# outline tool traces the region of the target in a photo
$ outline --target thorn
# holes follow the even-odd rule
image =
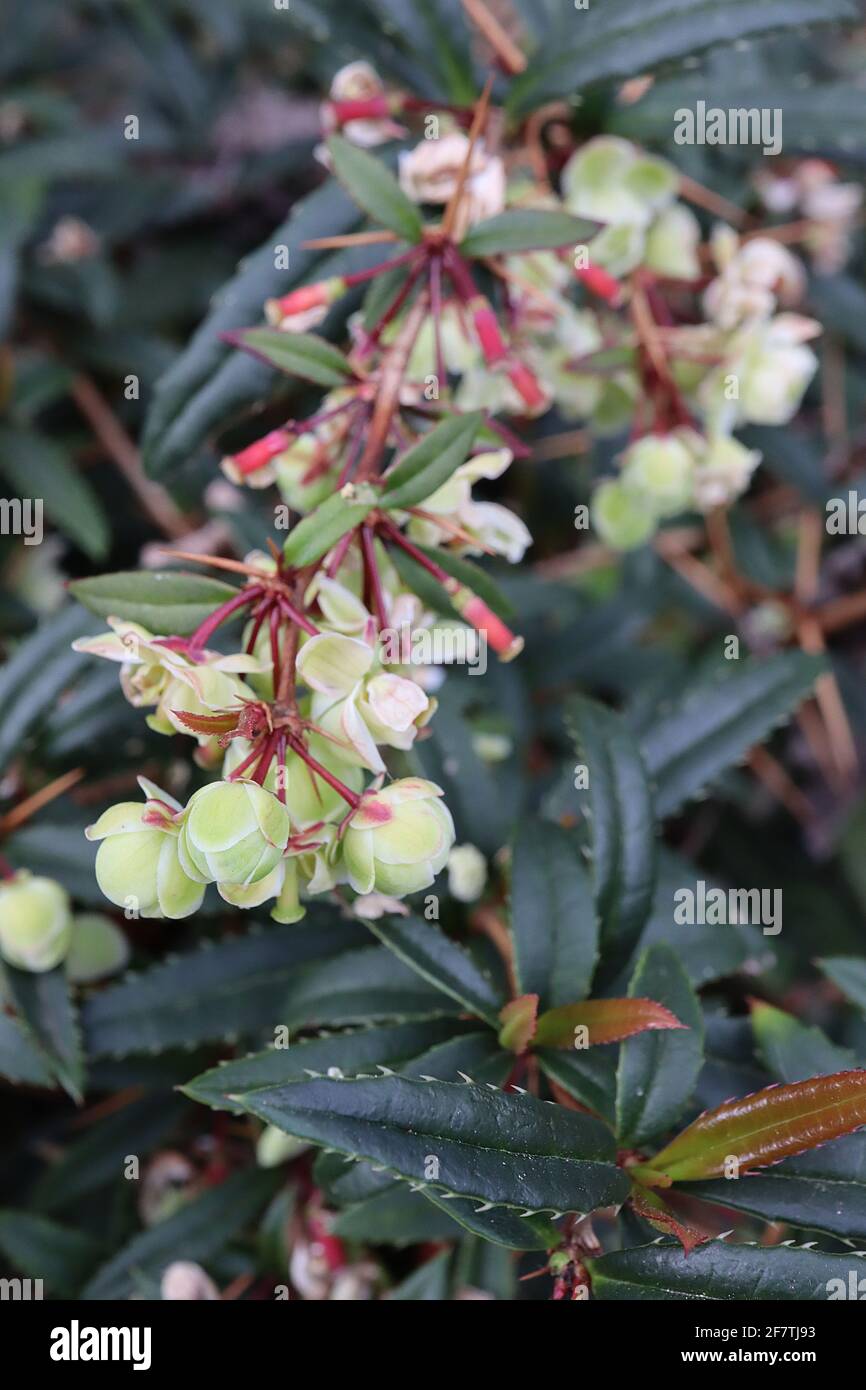
[[[381,1064],[377,1064],[377,1068],[383,1076],[394,1076],[396,1073],[391,1069]]]
[[[458,1070],[457,1074],[461,1077],[464,1082],[471,1085],[475,1084],[473,1079],[465,1073]]]
[[[494,1203],[488,1202],[475,1209],[477,1214],[485,1212],[491,1210]]]

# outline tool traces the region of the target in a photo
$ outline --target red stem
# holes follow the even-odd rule
[[[365,570],[369,583],[373,609],[379,630],[387,626],[387,607],[380,574],[375,553],[373,530],[368,526],[363,526],[360,533],[361,545]]]
[[[309,636],[319,636],[319,629],[281,593],[278,597],[278,602],[281,612]]]
[[[235,612],[241,608],[257,601],[265,593],[261,585],[254,585],[243,590],[234,597],[221,605],[199,626],[189,640],[190,652],[200,652],[213,632]]]
[[[302,739],[289,735],[288,743],[314,773],[319,776],[347,802],[353,810],[357,810],[361,802],[361,796],[352,791],[309,753]]]
[[[447,587],[453,584],[452,578],[403,535],[396,525],[389,521],[384,520],[379,523],[379,530],[402,549],[441,584]]]

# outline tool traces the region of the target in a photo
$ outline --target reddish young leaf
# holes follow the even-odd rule
[[[866,1070],[850,1070],[787,1085],[768,1087],[744,1098],[731,1100],[714,1110],[703,1113],[653,1158],[630,1169],[630,1174],[645,1186],[668,1186],[675,1181],[688,1181],[725,1175],[727,1161],[736,1157],[739,1173],[769,1165],[849,1133],[866,1124]]]
[[[196,715],[173,709],[172,713],[186,726],[197,733],[210,734],[217,734],[229,732],[236,728],[239,716],[237,711],[214,715]]]
[[[524,1053],[535,1035],[539,996],[535,994],[527,994],[510,1001],[498,1014],[503,1025],[498,1036],[501,1047],[519,1054]]]
[[[586,1028],[584,1045],[596,1045],[618,1041],[644,1031],[654,1029],[678,1029],[686,1027],[665,1007],[648,998],[616,998],[585,1001],[548,1010],[539,1018],[534,1040],[535,1045],[568,1048],[579,1045],[577,1029]]]
[[[658,1195],[635,1184],[630,1199],[630,1204],[636,1213],[651,1223],[657,1230],[676,1237],[680,1242],[686,1256],[698,1246],[712,1239],[712,1235],[700,1231],[684,1222],[680,1221],[672,1210]]]

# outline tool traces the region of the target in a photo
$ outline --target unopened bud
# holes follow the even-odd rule
[[[575,269],[575,276],[587,289],[594,296],[613,306],[620,305],[624,296],[624,290],[622,284],[606,270],[599,266],[590,266]]]
[[[329,307],[346,293],[347,283],[343,277],[331,277],[315,284],[299,287],[283,297],[268,299],[265,303],[265,314],[268,322],[274,326],[295,331],[304,331],[324,319]]]
[[[454,588],[449,590],[452,603],[463,618],[485,636],[491,647],[503,661],[510,661],[522,651],[524,644],[523,638],[516,635],[503,623],[481,598],[465,587],[455,584]]]
[[[279,429],[270,432],[235,455],[225,457],[222,462],[222,470],[231,481],[236,483],[241,482],[248,475],[266,467],[271,461],[290,446],[294,437],[292,433],[284,429]]]

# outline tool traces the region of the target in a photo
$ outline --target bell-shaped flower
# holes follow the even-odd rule
[[[291,823],[286,808],[275,795],[254,783],[240,779],[234,782],[220,781],[203,787],[193,795],[183,815],[178,845],[181,862],[187,875],[199,882],[246,886],[258,883],[276,868],[287,847],[291,833]]]
[[[48,878],[32,875],[26,871],[19,871],[0,884],[0,957],[10,965],[29,972],[40,973],[51,970],[63,960],[69,949],[72,937],[72,918],[68,894],[59,884]]]
[[[100,842],[96,860],[96,876],[100,889],[113,904],[144,918],[186,918],[200,907],[204,893],[201,883],[188,875],[179,858],[179,827],[180,803],[141,777],[139,783],[147,798],[146,803],[126,802],[111,807],[85,833],[89,840]]]
[[[399,898],[429,886],[446,863],[455,838],[453,821],[446,807],[439,799],[443,793],[434,783],[418,778],[407,778],[395,782],[377,792],[367,793],[348,823],[341,842],[342,864],[351,886],[360,894],[376,892]]]

